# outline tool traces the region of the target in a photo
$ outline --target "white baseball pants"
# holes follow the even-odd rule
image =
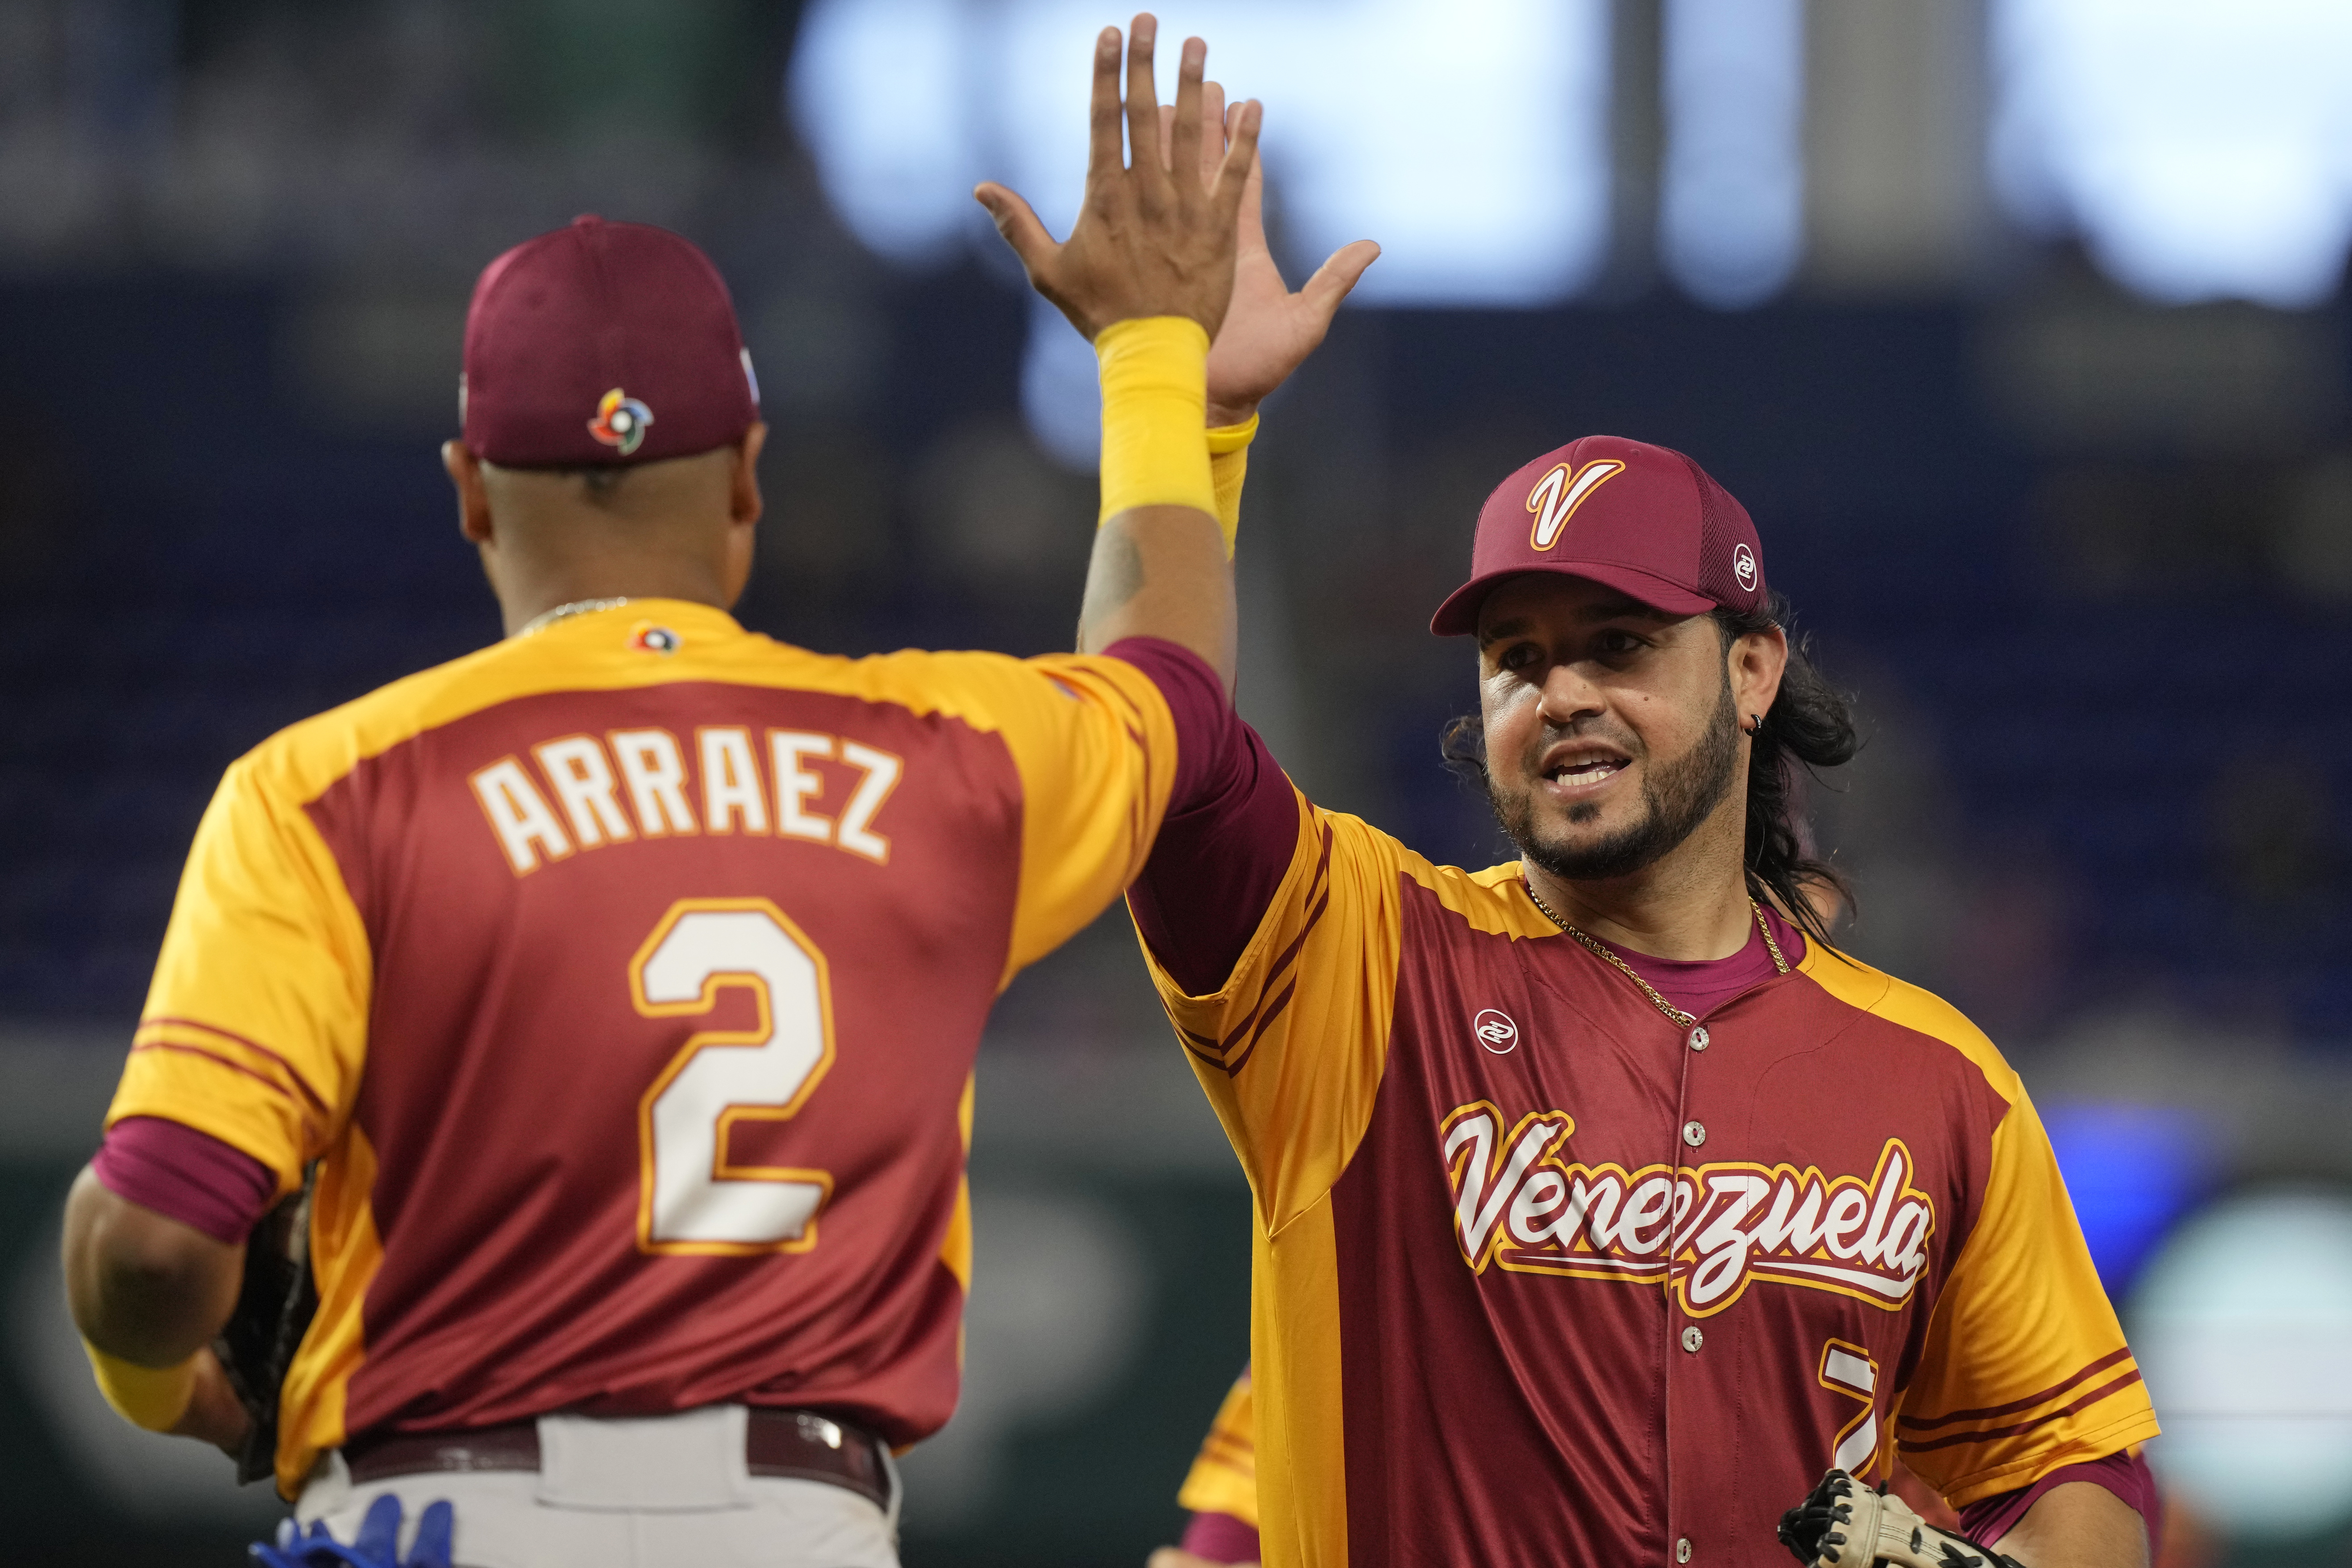
[[[294,1511],[304,1527],[322,1519],[339,1541],[350,1542],[372,1502],[387,1492],[401,1500],[404,1557],[423,1509],[446,1499],[454,1511],[453,1559],[457,1568],[673,1568],[685,1563],[710,1568],[898,1568],[896,1476],[887,1513],[856,1492],[826,1482],[747,1474],[743,1407],[721,1406],[657,1418],[605,1420],[564,1415],[540,1417],[541,1471],[428,1472],[353,1485],[340,1455],[331,1456],[305,1488]]]

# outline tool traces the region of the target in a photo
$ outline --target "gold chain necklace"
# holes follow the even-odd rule
[[[1563,932],[1631,979],[1660,1011],[1680,1027],[1687,1029],[1696,1021],[1695,1016],[1673,1006],[1645,979],[1612,950],[1556,913],[1534,890],[1530,882],[1523,878],[1523,886],[1533,904]],[[1752,914],[1779,974],[1790,973],[1790,967],[1756,900],[1748,898]]]
[[[630,602],[628,596],[616,596],[577,601],[560,605],[535,617],[515,632],[512,636],[519,639],[533,635],[560,622],[574,616],[623,606]]]

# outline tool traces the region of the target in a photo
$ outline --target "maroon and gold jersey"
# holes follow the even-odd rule
[[[2092,1267],[2040,1122],[2016,1075],[1979,1030],[1937,998],[1817,946],[1684,1029],[1531,905],[1515,864],[1474,873],[1433,865],[1362,822],[1298,803],[1289,869],[1223,989],[1192,997],[1153,960],[1163,999],[1253,1184],[1257,1216],[1252,1347],[1258,1517],[1267,1564],[1777,1563],[1776,1519],[1834,1462],[1877,1482],[1899,1456],[1957,1506],[2024,1487],[2057,1468],[2124,1451],[2158,1430],[2137,1369]]]
[[[643,600],[568,620],[387,687],[278,735],[231,767],[197,833],[127,1071],[108,1118],[167,1117],[254,1156],[288,1193],[320,1162],[310,1240],[321,1305],[285,1384],[278,1474],[290,1496],[320,1450],[362,1431],[476,1427],[549,1411],[650,1415],[721,1400],[826,1407],[904,1445],[939,1427],[955,1404],[970,1233],[964,1178],[975,1049],[990,1004],[1013,974],[1085,925],[1134,876],[1164,810],[1175,758],[1167,705],[1142,674],[1117,659],[908,653],[857,660],[822,656],[747,633],[719,610]]]

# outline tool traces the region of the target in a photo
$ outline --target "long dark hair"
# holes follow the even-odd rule
[[[1861,745],[1849,698],[1831,685],[1812,663],[1811,636],[1790,632],[1788,661],[1777,698],[1754,734],[1746,793],[1745,871],[1750,895],[1774,904],[1823,946],[1834,946],[1821,904],[1825,892],[1850,909],[1854,903],[1851,884],[1839,869],[1814,852],[1802,799],[1806,773],[1851,761]],[[1441,755],[1448,770],[1484,791],[1487,789],[1483,717],[1474,713],[1451,720],[1441,734]],[[1740,636],[1788,627],[1791,615],[1786,600],[1776,592],[1764,608],[1750,612],[1718,609],[1711,613],[1727,649]]]

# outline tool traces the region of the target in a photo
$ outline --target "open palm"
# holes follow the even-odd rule
[[[1234,278],[1231,301],[1212,346],[1207,363],[1208,421],[1212,427],[1244,423],[1321,342],[1339,305],[1381,250],[1370,240],[1354,241],[1331,256],[1297,292],[1289,290],[1268,247],[1263,222],[1263,164],[1253,158],[1239,210]],[[1205,170],[1214,170],[1235,127],[1226,111],[1221,85],[1206,81],[1202,88],[1201,153]],[[1172,146],[1173,135],[1162,134],[1162,146]],[[1171,105],[1161,111],[1172,120]]]

